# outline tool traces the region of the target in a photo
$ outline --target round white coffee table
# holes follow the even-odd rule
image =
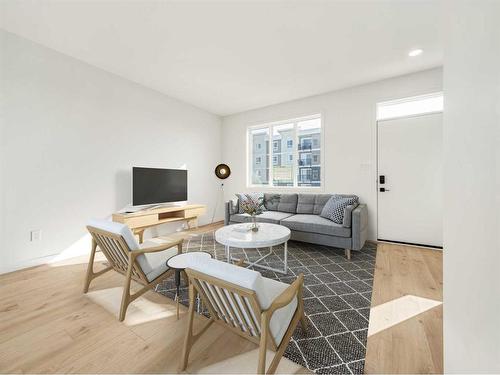
[[[281,225],[268,223],[258,223],[260,229],[254,233],[250,228],[252,223],[242,223],[229,225],[219,229],[215,233],[215,238],[217,242],[225,245],[227,261],[235,260],[231,256],[231,247],[238,248],[259,248],[270,247],[270,252],[253,262],[244,262],[249,267],[254,266],[282,273],[287,275],[287,242],[290,238],[291,234],[290,229]],[[259,263],[273,253],[273,247],[284,243],[284,269],[273,268]]]

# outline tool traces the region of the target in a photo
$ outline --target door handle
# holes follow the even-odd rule
[[[382,192],[386,192],[390,191],[390,190],[383,187],[379,188],[379,191]]]

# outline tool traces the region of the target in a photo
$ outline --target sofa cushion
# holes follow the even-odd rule
[[[351,229],[343,227],[341,224],[334,223],[334,222],[318,215],[304,214],[296,214],[281,221],[281,225],[285,226],[292,230],[336,236],[343,237],[351,237]]]
[[[278,207],[279,201],[281,199],[273,199],[274,196],[275,198],[277,194],[265,193],[264,196],[264,201],[266,209],[272,211],[278,211]]]
[[[295,214],[296,212],[297,207],[298,195],[296,194],[281,194],[279,199],[277,211],[291,213]]]
[[[262,222],[278,224],[282,220],[293,215],[293,214],[276,211],[265,211],[260,215],[256,216],[257,222]],[[251,216],[247,214],[235,214],[230,216],[230,221],[238,222],[242,223],[243,222],[251,222]]]
[[[313,214],[314,205],[316,198],[316,194],[298,194],[298,196],[297,211],[296,209],[297,214]]]
[[[314,206],[313,210],[313,214],[315,215],[319,215],[322,211],[324,206],[332,196],[331,194],[317,194],[316,197]]]
[[[330,199],[325,205],[320,215],[322,217],[333,221],[338,224],[343,224],[345,211],[347,206],[353,205],[358,203],[358,196],[350,197],[342,197],[335,195],[330,198]]]
[[[319,215],[321,212],[325,203],[329,200],[332,195],[330,194],[298,194],[298,200],[296,214],[314,214]]]

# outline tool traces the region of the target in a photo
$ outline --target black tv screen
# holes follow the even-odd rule
[[[153,168],[133,167],[132,180],[133,205],[135,206],[159,203],[187,201],[187,170],[175,169],[165,169]]]

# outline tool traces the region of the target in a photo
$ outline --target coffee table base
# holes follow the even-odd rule
[[[258,264],[263,260],[272,254],[273,254],[273,246],[269,247],[269,252],[257,260],[252,262],[244,260],[244,264],[245,264],[247,268],[254,266],[272,271],[281,273],[286,275],[288,270],[287,263],[287,241],[284,244],[284,268],[282,269],[275,268],[264,265]],[[227,262],[230,263],[231,261],[240,260],[240,259],[231,256],[230,251],[230,246],[226,245],[225,247],[226,255]]]

